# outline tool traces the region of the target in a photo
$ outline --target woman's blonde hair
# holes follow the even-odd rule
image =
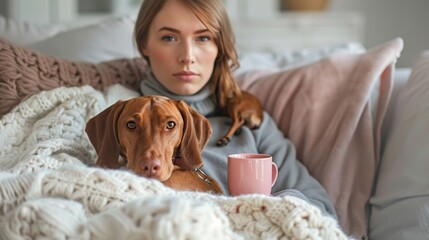
[[[215,42],[218,48],[218,52],[210,82],[212,88],[215,94],[218,107],[223,108],[229,98],[242,95],[231,71],[239,67],[238,57],[235,47],[235,40],[231,25],[225,9],[221,0],[178,0],[183,2],[207,28],[215,38]],[[152,22],[156,15],[161,9],[167,0],[144,0],[140,9],[136,22],[134,32],[134,36],[136,44],[141,55],[146,58],[143,53],[143,49],[148,39],[149,29]]]

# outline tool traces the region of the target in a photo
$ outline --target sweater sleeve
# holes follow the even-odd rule
[[[319,207],[323,213],[336,217],[335,209],[327,194],[326,190],[323,187],[316,179],[311,176],[305,166],[300,161],[296,159],[296,153],[295,148],[292,142],[283,136],[283,133],[278,128],[275,122],[267,113],[264,113],[264,121],[259,129],[252,131],[254,135],[259,153],[266,153],[272,155],[273,161],[277,164],[279,172],[277,180],[272,190],[273,195],[288,189],[294,189],[300,192],[313,204]]]

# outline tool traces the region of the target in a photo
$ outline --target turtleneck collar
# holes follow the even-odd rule
[[[143,95],[143,96],[158,95],[164,96],[176,100],[182,100],[195,109],[200,113],[205,116],[209,115],[214,113],[216,109],[215,103],[213,99],[213,93],[211,89],[209,84],[207,84],[198,92],[192,95],[178,95],[171,92],[166,88],[158,81],[150,70],[147,71],[145,79],[142,82],[141,80],[140,89]]]

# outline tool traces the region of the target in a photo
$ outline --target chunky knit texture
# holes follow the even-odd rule
[[[70,88],[60,87],[53,90],[39,93],[25,100],[0,120],[0,220],[0,239],[34,239],[38,238],[51,239],[347,239],[335,220],[321,215],[319,210],[302,200],[291,196],[279,197],[269,197],[258,195],[251,195],[236,197],[218,196],[204,193],[186,192],[178,192],[163,186],[160,182],[143,178],[123,170],[107,170],[89,166],[95,162],[96,155],[83,130],[88,119],[106,107],[106,99],[113,99],[88,86]]]
[[[74,62],[52,57],[24,48],[14,45],[0,39],[0,116],[2,116],[23,100],[34,94],[44,90],[49,90],[61,86],[76,86],[89,85],[101,90],[116,83],[120,83],[133,89],[137,89],[145,71],[147,66],[145,60],[141,58],[129,59],[121,59],[103,62],[98,64],[93,64],[81,62]]]

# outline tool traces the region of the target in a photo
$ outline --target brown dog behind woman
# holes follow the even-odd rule
[[[228,144],[233,134],[238,134],[240,131],[240,129],[243,125],[248,127],[251,129],[255,129],[259,128],[263,120],[263,108],[258,98],[250,93],[241,90],[241,95],[228,99],[226,104],[223,109],[224,115],[228,116],[232,119],[232,123],[230,128],[226,134],[216,142],[218,146],[224,146]]]

